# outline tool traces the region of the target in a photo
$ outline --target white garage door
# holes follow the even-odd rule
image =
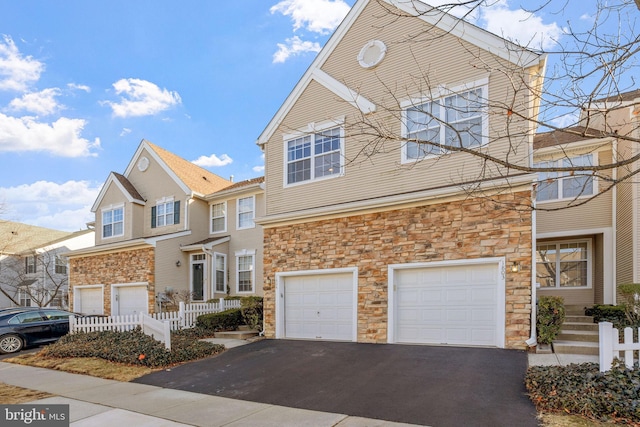
[[[115,305],[116,311],[112,314],[117,315],[128,315],[133,314],[148,313],[148,298],[146,286],[119,286],[115,288],[116,303]]]
[[[395,304],[395,341],[401,343],[419,343],[482,346],[498,346],[501,332],[498,302],[498,269],[496,263],[483,265],[469,265],[447,266],[396,270],[394,274],[396,287]]]
[[[74,309],[76,312],[88,315],[93,314],[103,314],[103,302],[102,295],[103,291],[102,288],[77,288],[76,291],[78,295]]]
[[[354,341],[354,287],[352,274],[323,274],[316,275],[288,277],[284,278],[284,336],[287,338]]]

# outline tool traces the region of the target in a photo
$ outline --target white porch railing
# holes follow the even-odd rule
[[[105,331],[109,330],[116,331],[127,331],[132,330],[139,326],[144,333],[163,343],[169,351],[171,348],[170,326],[169,322],[163,322],[155,319],[146,314],[135,314],[131,315],[100,317],[77,317],[73,315],[69,317],[69,323],[70,333],[83,332]]]
[[[634,341],[632,328],[628,327],[624,329],[623,337],[623,341],[620,343],[619,330],[610,322],[599,322],[599,357],[600,371],[605,372],[611,369],[614,359],[621,359],[621,352],[624,352],[622,356],[626,367],[630,369],[634,369],[634,363],[638,361],[639,357],[637,356],[640,351],[640,342]],[[640,327],[638,331],[640,334]]]
[[[219,303],[197,303],[187,304],[180,302],[178,312],[165,312],[150,314],[145,314],[99,317],[80,317],[70,316],[70,332],[75,333],[80,331],[87,332],[111,330],[118,331],[128,331],[140,326],[145,334],[149,335],[164,343],[166,348],[170,350],[170,331],[194,327],[198,316],[205,314],[218,312],[233,308],[240,308],[240,300],[225,300],[221,298]]]

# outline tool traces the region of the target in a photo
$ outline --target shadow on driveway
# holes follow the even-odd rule
[[[535,408],[526,395],[523,379],[527,368],[527,354],[521,351],[493,349],[281,340],[265,340],[231,349],[217,356],[179,366],[169,371],[161,371],[138,378],[134,382],[236,399],[392,421],[441,427],[446,426],[538,426]]]

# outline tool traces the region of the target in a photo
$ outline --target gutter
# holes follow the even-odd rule
[[[536,277],[534,273],[536,264],[536,235],[537,221],[536,200],[532,196],[532,204],[533,208],[532,215],[532,252],[531,285],[531,325],[530,329],[531,331],[530,338],[524,342],[530,347],[533,347],[537,345],[537,288]]]

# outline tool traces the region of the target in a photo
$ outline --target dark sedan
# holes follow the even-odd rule
[[[69,332],[69,316],[75,313],[57,309],[20,307],[0,310],[0,353],[4,354],[17,352],[26,347],[39,345],[53,342]]]

